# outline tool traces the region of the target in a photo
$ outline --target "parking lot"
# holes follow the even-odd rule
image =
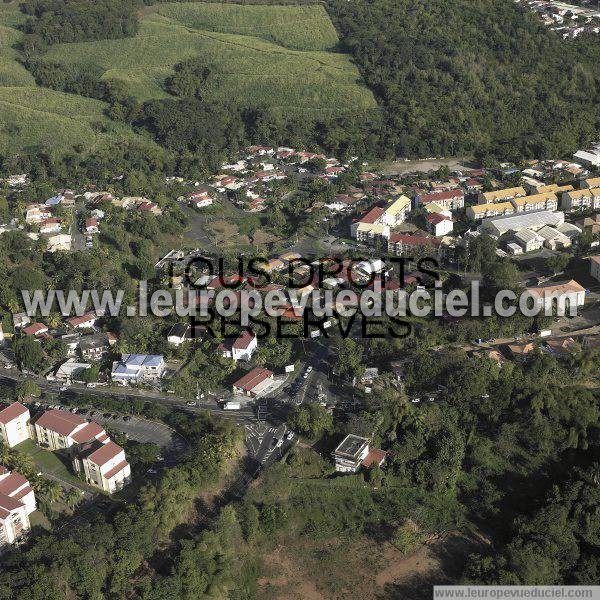
[[[94,420],[102,425],[119,431],[127,435],[128,439],[143,443],[147,442],[154,443],[160,446],[167,465],[171,465],[177,463],[177,457],[187,450],[188,444],[183,437],[163,423],[148,420],[133,416],[129,417],[122,417],[118,415],[114,418],[98,411],[93,410],[85,413],[80,413],[83,418]]]

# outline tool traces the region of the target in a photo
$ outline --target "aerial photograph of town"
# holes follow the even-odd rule
[[[0,4],[0,600],[285,600],[600,599],[600,1],[592,0],[4,0]]]

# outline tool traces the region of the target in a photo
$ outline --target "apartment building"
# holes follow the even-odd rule
[[[113,363],[111,376],[113,381],[125,385],[141,383],[157,383],[161,378],[165,370],[166,366],[163,355],[123,354],[121,360]]]
[[[515,206],[516,212],[527,212],[544,210],[549,211],[555,211],[558,207],[558,198],[556,192],[547,192],[528,196],[515,198],[510,202]]]
[[[562,209],[568,212],[582,211],[587,210],[600,210],[600,187],[594,188],[586,188],[578,190],[567,191],[562,194]]]
[[[131,481],[131,469],[122,447],[112,441],[102,442],[96,440],[83,446],[78,454],[73,460],[73,466],[76,472],[83,475],[86,482],[110,494],[117,492]]]
[[[523,187],[519,186],[520,187],[509,188],[484,192],[480,192],[478,199],[478,204],[485,204],[501,202],[505,202],[517,198],[526,196],[527,192]]]
[[[466,214],[468,218],[474,221],[501,216],[514,214],[517,211],[511,202],[507,201],[508,202],[488,203],[471,206],[466,209]]]
[[[459,189],[453,189],[445,191],[428,193],[429,194],[420,194],[415,198],[420,205],[424,206],[431,203],[435,203],[447,210],[456,210],[464,208],[464,202],[465,196],[463,190]]]
[[[30,418],[30,413],[28,409],[18,402],[14,402],[9,406],[0,411],[0,440],[8,446],[13,447],[30,438],[28,425]]]
[[[45,412],[35,421],[34,426],[35,435],[38,445],[52,451],[63,450],[71,454],[77,451],[80,446],[95,440],[102,442],[109,440],[108,436],[102,427],[94,421],[89,422],[77,415],[66,411],[53,409]]]
[[[17,472],[11,472],[4,467],[0,465],[0,554],[17,541],[31,529],[29,515],[36,510],[36,502],[34,492],[27,479]]]

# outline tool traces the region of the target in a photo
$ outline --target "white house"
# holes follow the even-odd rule
[[[242,360],[246,361],[250,360],[258,345],[257,337],[252,331],[244,330],[235,340],[227,340],[221,347],[223,357],[232,359],[236,361]]]
[[[51,253],[58,252],[65,252],[71,250],[71,234],[58,234],[52,236],[48,238],[47,243],[47,251]]]
[[[120,383],[124,385],[142,383],[146,382],[151,383],[155,383],[160,380],[166,367],[164,357],[159,355],[122,354],[121,361],[113,363],[111,376],[113,381]]]
[[[14,402],[9,406],[0,411],[0,440],[8,446],[13,447],[30,438],[29,433],[28,425],[30,417],[30,413],[28,409],[18,402]]]
[[[535,298],[538,305],[544,309],[546,315],[550,315],[557,309],[567,313],[575,307],[583,306],[585,302],[585,288],[573,279],[565,282],[554,284],[544,284],[534,288],[527,288],[527,290]]]
[[[443,213],[430,213],[425,218],[431,233],[437,237],[442,237],[450,234],[453,230],[453,222],[451,217]]]
[[[346,473],[356,473],[363,467],[370,467],[375,464],[381,466],[385,460],[387,454],[383,451],[378,449],[370,449],[369,444],[369,439],[352,434],[348,434],[336,448],[333,452],[336,471]]]

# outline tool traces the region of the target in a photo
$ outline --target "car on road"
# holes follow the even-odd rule
[[[196,402],[192,401],[187,401],[186,404],[188,406],[196,406]]]
[[[313,371],[313,367],[314,366],[311,365],[307,366],[306,371],[307,373],[311,373]]]
[[[294,435],[294,432],[291,431],[287,432],[287,433],[285,437],[286,440],[290,440],[293,439]]]
[[[159,472],[155,469],[151,468],[150,467],[147,471],[148,474],[156,474]]]
[[[68,390],[68,386],[61,386],[59,389],[59,391],[66,391]]]

